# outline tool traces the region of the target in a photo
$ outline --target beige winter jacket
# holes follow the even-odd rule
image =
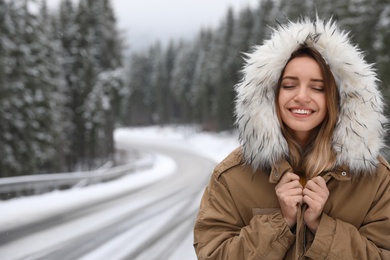
[[[322,174],[327,183],[330,194],[323,211],[320,224],[314,237],[304,223],[303,218],[299,216],[295,234],[291,232],[283,218],[275,192],[275,186],[283,175],[292,169],[286,161],[282,161],[274,166],[270,174],[259,170],[254,173],[251,167],[243,164],[242,149],[238,148],[216,167],[204,194],[196,223],[194,232],[195,236],[194,245],[199,259],[247,260],[256,259],[390,259],[390,166],[383,158],[379,159],[378,169],[375,176],[363,175],[355,179],[351,178],[348,168],[340,168],[335,171]]]

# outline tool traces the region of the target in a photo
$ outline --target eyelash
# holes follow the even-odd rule
[[[324,92],[324,89],[322,88],[317,88],[313,87],[312,89],[318,92]]]
[[[296,87],[293,85],[282,85],[282,88],[285,89],[290,89]],[[322,88],[312,87],[313,90],[317,92],[324,92],[324,89]]]

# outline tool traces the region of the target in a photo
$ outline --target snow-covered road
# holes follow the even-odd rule
[[[71,203],[65,192],[56,192],[51,195],[33,196],[37,198],[18,199],[0,203],[1,213],[5,212],[5,218],[0,217],[0,232],[11,225],[17,226],[31,215],[38,219],[39,214],[34,211],[34,205],[45,203],[48,197],[56,197],[57,204],[68,204],[65,210],[42,214],[40,218],[49,220],[31,226],[26,235],[22,233],[11,241],[2,240],[0,244],[0,259],[190,259],[196,259],[192,245],[192,229],[203,190],[216,163],[238,144],[233,136],[216,136],[200,134],[169,134],[150,135],[144,129],[140,133],[124,129],[116,132],[116,142],[123,147],[130,147],[154,153],[157,159],[154,168],[144,172],[135,180],[134,175],[106,184],[92,186],[78,190]],[[25,209],[24,215],[20,216],[21,210],[17,205],[21,206],[24,199],[24,205],[29,205],[29,210]],[[87,196],[90,203],[77,204],[78,200],[84,201]],[[13,215],[21,220],[11,219]],[[87,194],[87,190],[94,190]],[[37,208],[42,210],[42,205]],[[144,178],[149,175],[153,177]]]

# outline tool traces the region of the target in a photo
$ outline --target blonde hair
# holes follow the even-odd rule
[[[278,97],[285,68],[282,72],[277,85],[275,98],[276,110],[281,127],[282,132],[288,144],[289,150],[289,158],[287,158],[293,169],[297,174],[306,176],[310,178],[316,176],[322,172],[331,170],[335,166],[336,160],[336,154],[332,147],[332,138],[339,111],[339,95],[334,77],[328,65],[320,53],[316,50],[305,45],[302,45],[298,50],[294,51],[286,64],[296,57],[309,57],[313,59],[319,64],[324,80],[325,97],[327,106],[327,113],[322,123],[314,129],[304,151],[302,148],[294,139],[288,128],[286,126],[281,120],[280,111],[278,104]]]

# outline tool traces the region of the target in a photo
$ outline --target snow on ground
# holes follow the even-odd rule
[[[5,201],[0,201],[0,231],[25,224],[63,212],[97,201],[103,196],[114,195],[120,193],[125,190],[133,189],[155,182],[173,172],[176,167],[174,161],[169,158],[156,154],[154,166],[149,169],[133,173],[125,177],[109,182],[81,188],[75,188],[68,190],[55,191],[39,195],[12,199]],[[170,126],[167,127],[120,128],[116,130],[115,136],[128,137],[132,138],[136,137],[162,139],[173,139],[180,142],[182,141],[187,147],[205,156],[213,159],[217,162],[220,161],[234,149],[238,146],[237,136],[233,133],[211,133],[199,132],[196,127],[182,126],[174,127]]]
[[[234,132],[224,132],[220,133],[202,132],[195,126],[168,126],[166,127],[150,127],[128,128],[121,128],[116,130],[115,135],[116,137],[121,136],[128,136],[132,138],[136,137],[143,138],[147,138],[150,140],[154,139],[158,140],[165,139],[180,141],[187,145],[186,147],[191,150],[209,158],[213,159],[217,162],[221,161],[224,158],[239,145],[237,134]]]
[[[155,163],[151,169],[138,172],[113,181],[79,188],[75,188],[67,190],[58,190],[51,192],[38,195],[18,198],[5,201],[0,201],[0,212],[3,212],[0,216],[0,232],[5,228],[9,229],[26,224],[32,223],[40,219],[45,218],[62,213],[68,212],[75,208],[92,203],[108,196],[114,196],[124,191],[138,188],[147,185],[160,179],[173,172],[176,166],[172,159],[157,154],[155,158]],[[27,219],[25,216],[29,216]]]

